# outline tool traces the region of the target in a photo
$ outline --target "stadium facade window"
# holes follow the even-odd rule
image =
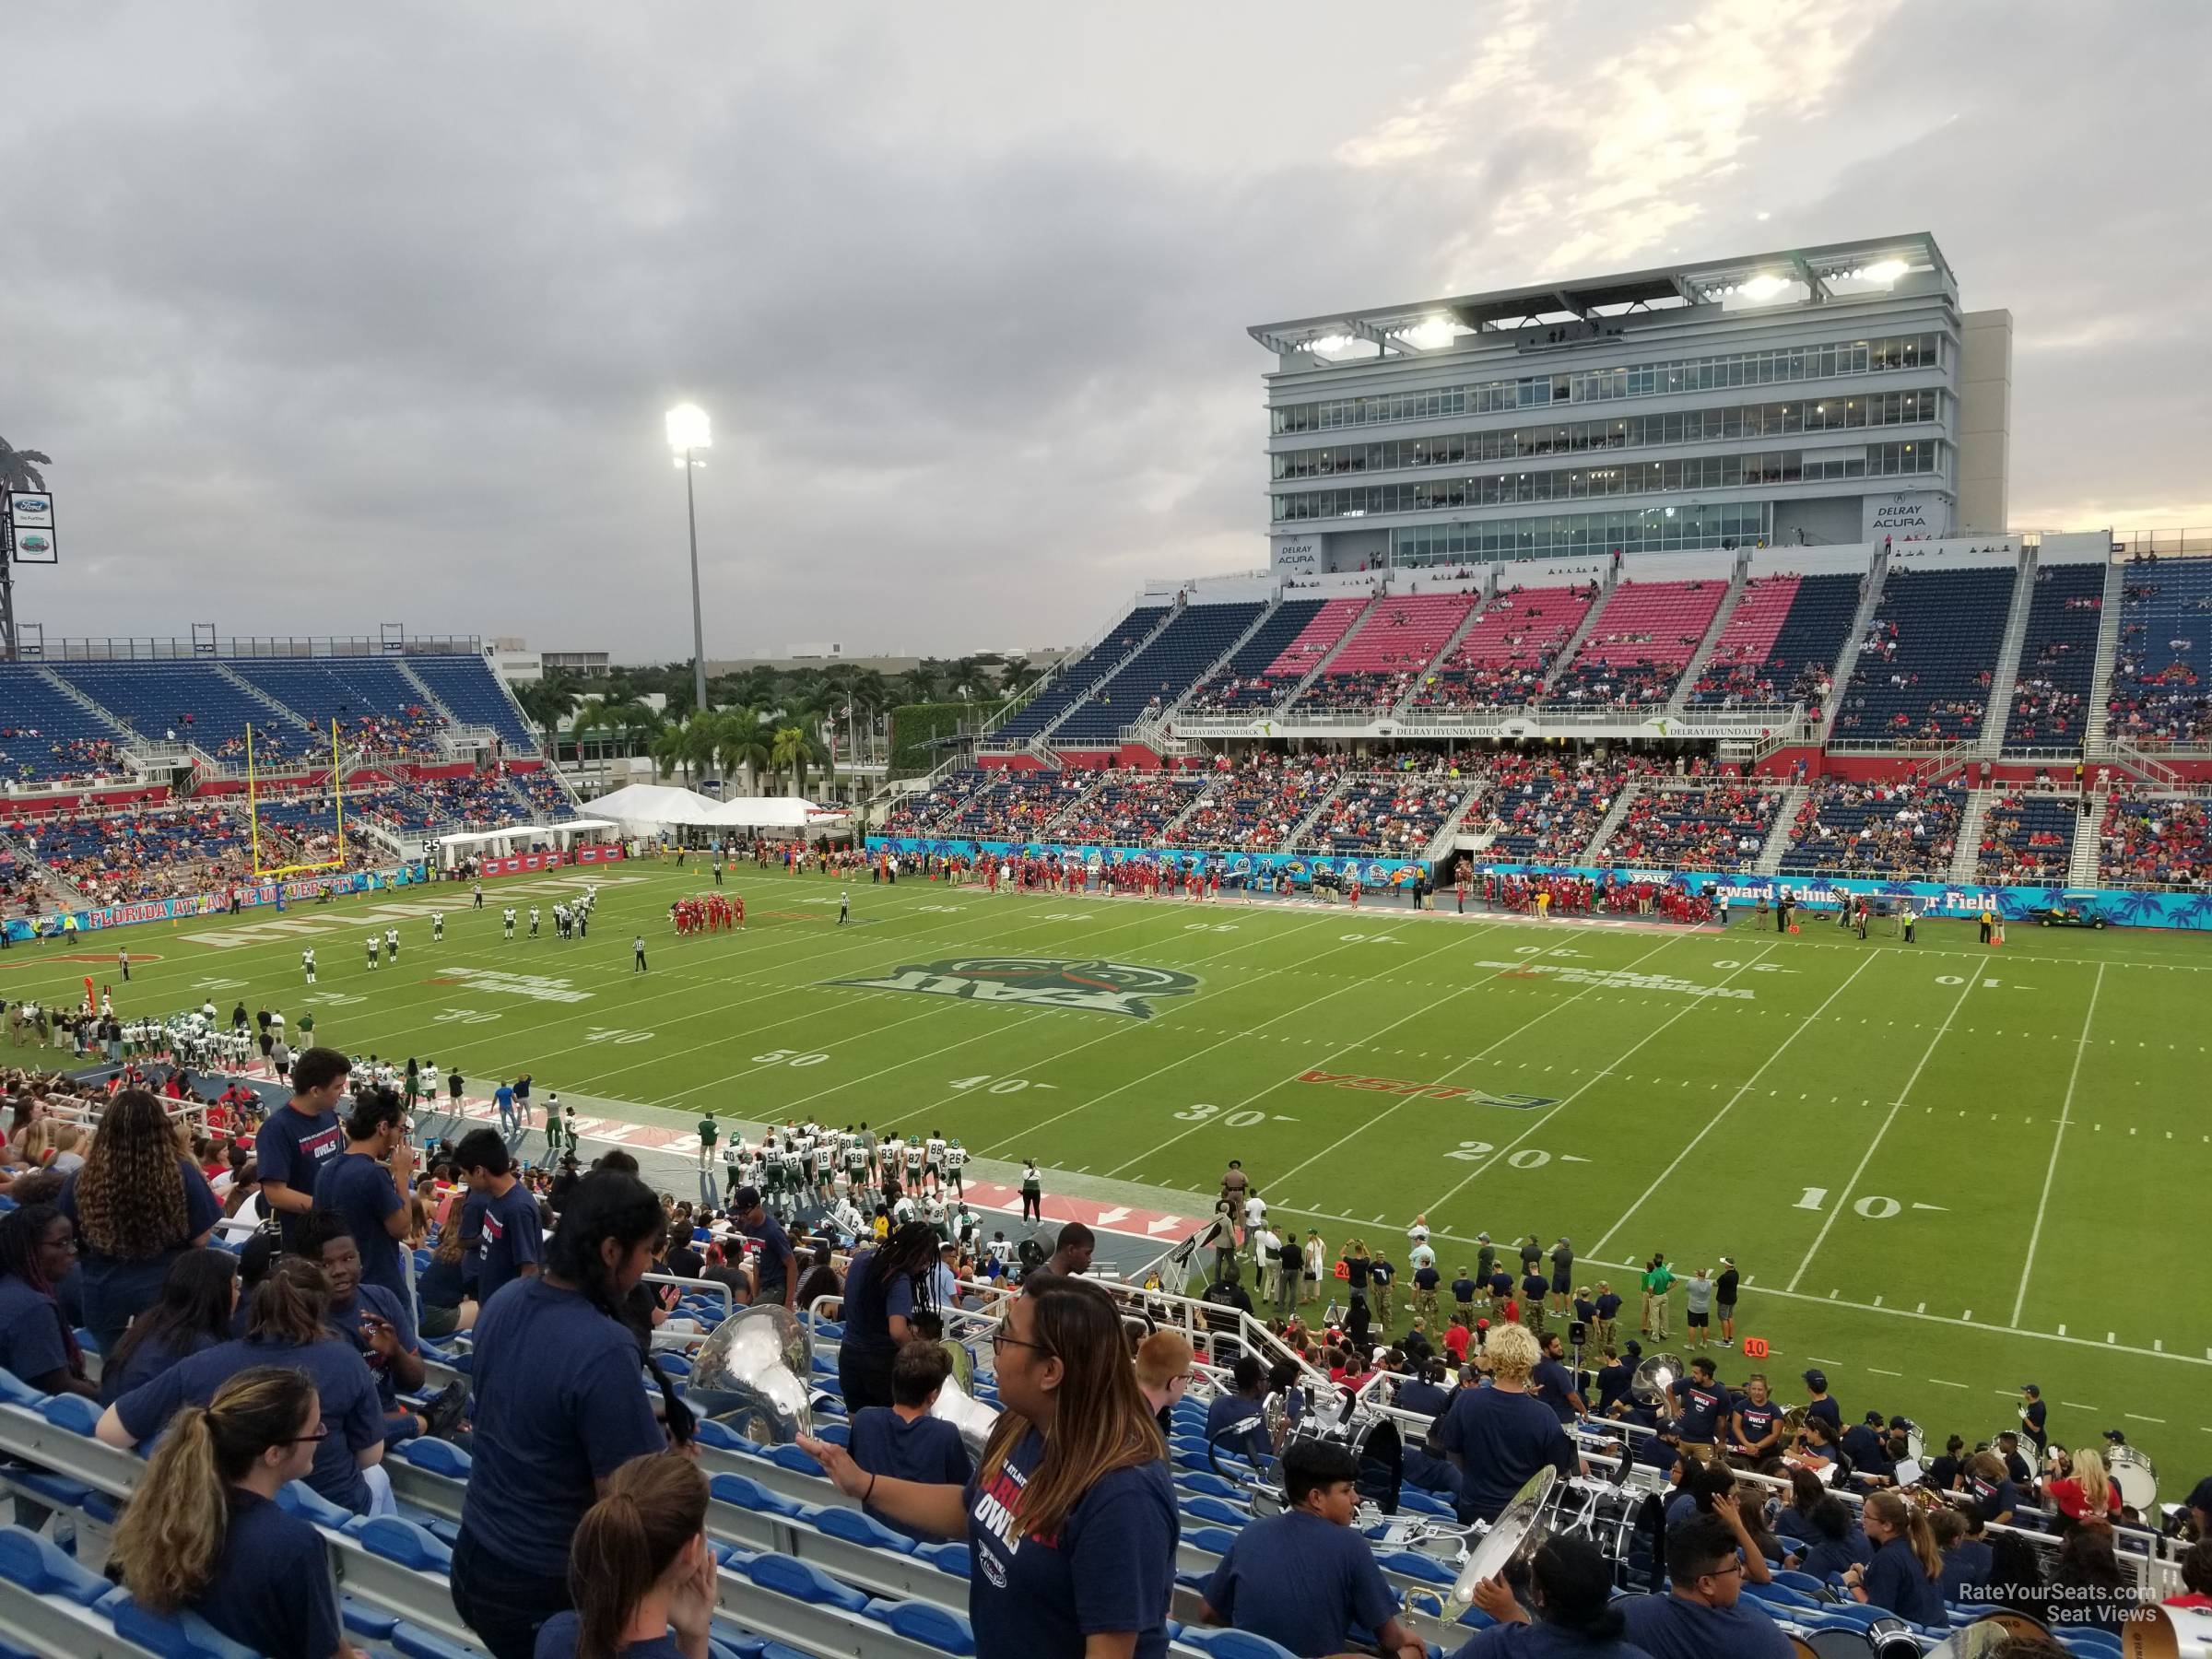
[[[1508,472],[1278,494],[1273,497],[1275,521],[1280,523],[1440,510],[1830,481],[1938,471],[1940,441],[1931,440],[1912,443],[1879,444],[1830,455],[1794,450],[1688,457],[1615,465]]]
[[[1939,421],[1945,393],[1931,388],[1857,396],[1819,398],[1523,427],[1305,449],[1277,453],[1271,458],[1274,479],[1289,480],[1656,447],[1695,445]]]
[[[1697,358],[1670,362],[1517,378],[1407,393],[1282,406],[1271,410],[1272,430],[1276,435],[1504,412],[1563,404],[1688,394],[1937,367],[1944,361],[1943,335],[1924,334]]]
[[[1771,509],[1767,503],[1735,502],[1418,525],[1392,531],[1390,558],[1393,565],[1419,566],[1475,559],[1509,559],[1629,552],[1675,551],[1717,547],[1726,543],[1750,546],[1771,538]]]

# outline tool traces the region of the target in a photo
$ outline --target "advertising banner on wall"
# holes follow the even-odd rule
[[[1161,851],[1137,847],[1053,842],[1017,842],[870,835],[865,841],[870,853],[894,852],[904,859],[928,854],[968,859],[1075,858],[1091,870],[1126,863],[1153,863],[1175,872],[1194,871],[1203,876],[1218,870],[1226,879],[1283,877],[1295,883],[1308,883],[1317,873],[1347,880],[1356,877],[1365,886],[1379,887],[1409,880],[1423,861],[1339,855],[1225,853],[1183,849]]]
[[[1939,538],[1950,535],[1950,509],[1942,497],[1928,491],[1900,491],[1885,494],[1867,494],[1862,500],[1863,539],[1877,543],[1888,536],[1899,541]]]
[[[51,564],[58,562],[53,497],[45,491],[0,490],[0,537],[5,537],[6,546],[0,548],[0,556],[20,564]]]
[[[159,922],[190,919],[272,906],[280,910],[327,893],[340,895],[413,886],[427,879],[422,866],[405,865],[382,871],[358,871],[246,884],[210,893],[51,913],[39,919],[37,929],[51,937]],[[6,922],[10,938],[22,940],[33,937],[33,925],[28,919]]]

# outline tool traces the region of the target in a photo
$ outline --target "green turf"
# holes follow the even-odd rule
[[[119,940],[140,959],[123,1010],[164,1012],[208,995],[317,1012],[319,1040],[461,1066],[477,1091],[523,1066],[567,1098],[634,1102],[638,1119],[688,1125],[705,1106],[754,1122],[793,1114],[947,1131],[988,1158],[1031,1156],[1098,1196],[1181,1192],[1200,1214],[1228,1158],[1238,1156],[1279,1218],[1319,1227],[1333,1248],[1355,1232],[1403,1260],[1405,1225],[1426,1211],[1447,1271],[1472,1260],[1474,1234],[1571,1236],[1591,1279],[1607,1276],[1635,1308],[1630,1265],[1662,1248],[1682,1270],[1731,1253],[1746,1277],[1737,1334],[1766,1338],[1785,1400],[1806,1364],[1821,1363],[1851,1416],[1874,1405],[1977,1440],[2011,1422],[2017,1384],[2041,1383],[2062,1443],[2119,1426],[2157,1460],[2171,1500],[2212,1462],[2212,1254],[2191,1241],[2212,1159],[2206,1022],[2212,947],[2187,935],[2039,931],[2015,924],[2006,948],[1983,950],[1967,924],[1923,924],[1919,947],[1850,939],[1818,923],[1793,938],[1739,924],[1726,935],[1319,908],[994,895],[919,882],[853,885],[855,925],[834,927],[838,880],[738,871],[753,916],[746,935],[676,940],[664,916],[670,897],[706,887],[700,870],[644,864],[608,877],[589,941],[549,937],[554,882],[495,883],[483,913],[449,889],[445,946],[410,916],[398,969],[365,970],[368,899],[294,912],[272,935],[267,914],[95,938],[97,964],[46,961],[30,947],[0,957],[5,995],[64,994],[88,971],[106,982]],[[1194,976],[1187,993],[1153,997],[1151,1018],[835,984],[977,955],[1109,960]],[[1310,1070],[1535,1100],[1526,1106],[1378,1091],[1298,1080]],[[565,978],[585,1001],[546,1002],[468,983],[470,970]],[[501,942],[497,910],[507,895],[547,908],[546,937]],[[306,995],[298,958],[314,943],[323,982]],[[646,933],[653,971],[630,972],[630,936]]]

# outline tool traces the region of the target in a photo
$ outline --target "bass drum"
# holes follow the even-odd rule
[[[2123,1659],[2206,1659],[2212,1654],[2212,1609],[2145,1606],[2131,1614],[2119,1631]]]
[[[1901,1619],[1883,1617],[1865,1628],[1836,1626],[1812,1631],[1795,1639],[1802,1652],[1818,1659],[1920,1659],[1922,1650],[1909,1625]]]
[[[2147,1519],[2156,1513],[2158,1481],[2155,1467],[2147,1457],[2133,1446],[2119,1443],[2110,1447],[2104,1456],[2109,1474],[2124,1504]]]

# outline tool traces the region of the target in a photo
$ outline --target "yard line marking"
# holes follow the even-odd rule
[[[2122,1414],[2134,1420],[2156,1424],[2163,1425],[2167,1419],[2128,1412]]]
[[[1808,1362],[1817,1365],[1822,1365],[1840,1364],[1841,1362],[1830,1359],[1824,1359],[1818,1357],[1808,1356]]]
[[[1706,1003],[1706,998],[1695,998],[1677,1010],[1635,1043],[1615,1062],[1594,1076],[1532,1122],[1524,1131],[1477,1166],[1442,1195],[1424,1207],[1423,1213],[1435,1211],[1480,1176],[1504,1159],[1547,1123],[1612,1072],[1613,1066],[1624,1063],[1690,1012]],[[1721,984],[1725,986],[1735,975],[1755,967],[1759,959],[1778,947],[1771,943],[1723,975]]]
[[[1565,1009],[1600,987],[1593,982],[1560,1001],[1551,1004],[1495,1040],[1477,1053],[1451,1069],[1439,1080],[1439,1084],[1446,1084],[1468,1065],[1472,1065],[1506,1043],[1522,1035],[1553,1013]],[[1372,1118],[1357,1125],[1351,1130],[1273,1181],[1270,1185],[1277,1190],[1288,1191],[1290,1179],[1311,1166],[1340,1149],[1351,1140],[1368,1132],[1406,1103],[1406,1098],[1401,1100]],[[1677,941],[1674,938],[1662,939],[1659,945],[1634,959],[1620,971],[1625,972],[1632,970]],[[1496,980],[1507,973],[1518,971],[1520,964],[1516,964],[1514,969],[1500,970],[1485,980],[1475,982],[1451,994],[1455,996],[1465,991],[1494,983]],[[1417,1013],[1427,1013],[1430,1009],[1424,1008]],[[1526,1069],[1526,1062],[1521,1068]],[[1592,1084],[1597,1080],[1594,1076]]]
[[[1877,1308],[1881,1307],[1883,1300],[1882,1295],[1877,1294],[1874,1299],[1873,1305]]]
[[[2105,971],[2100,965],[2093,985],[2062,1107],[2062,1112],[2046,1170],[2031,1234],[2011,1317],[2013,1324],[2019,1323],[2033,1268],[2042,1227],[2077,1087],[2081,1065]]]
[[[2099,1409],[2093,1406],[2077,1402],[2063,1401],[2059,1402],[2065,1408],[2082,1410],[2094,1410]]]
[[[1893,1377],[1899,1377],[1904,1374],[1899,1371],[1885,1370],[1880,1368],[1867,1367],[1866,1369],[1873,1374],[1884,1375]]]
[[[1927,1381],[1936,1385],[1947,1386],[1961,1389],[1967,1388],[1968,1384],[1939,1379],[1928,1379]]]
[[[1747,1080],[1598,1241],[1594,1251],[1601,1253],[1618,1233],[1677,1171],[1705,1136],[1714,1129],[1799,1035],[1818,1022],[1821,1015],[1877,958],[1869,955],[1837,986],[1807,1019],[1801,1022]]]
[[[1850,1203],[1856,1187],[1886,1134],[1933,1054],[1937,1051],[1958,1011],[1980,982],[1979,977],[1969,975],[1959,995],[1928,1045],[1853,1171],[1843,1191],[1832,1207],[1787,1288],[1794,1291],[1840,1215]]]
[[[1924,1300],[1916,1305],[1916,1312],[1924,1312],[1926,1305]]]

